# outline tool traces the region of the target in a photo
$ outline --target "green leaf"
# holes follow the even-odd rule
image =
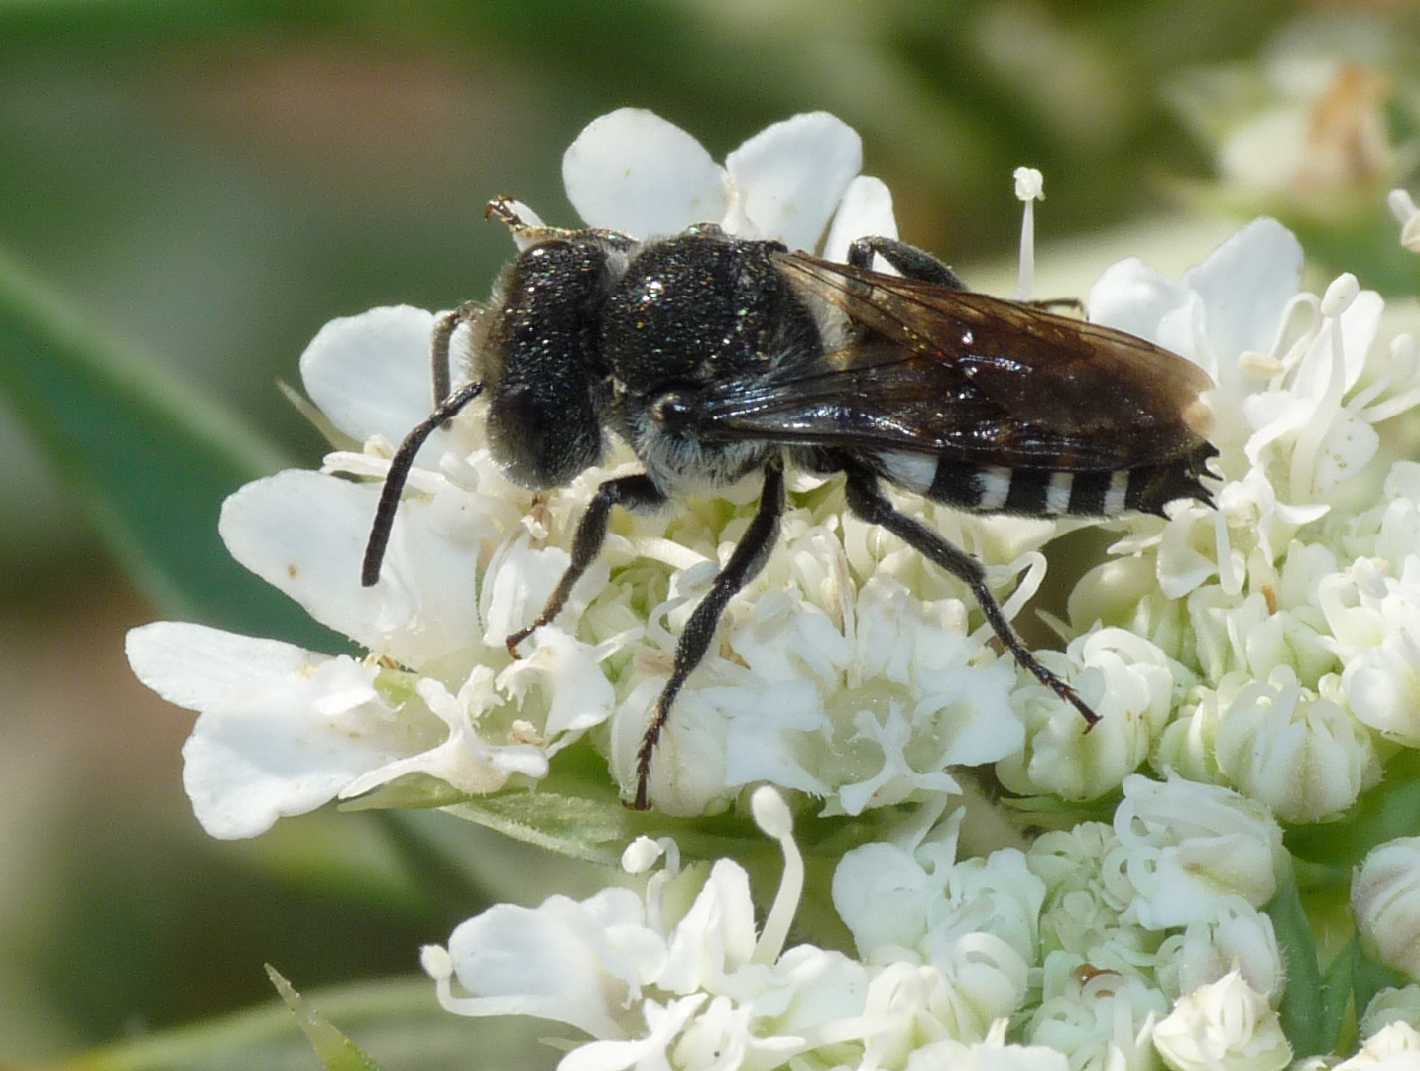
[[[1420,752],[1405,750],[1387,765],[1384,778],[1376,787],[1363,794],[1356,804],[1339,820],[1322,824],[1297,827],[1286,831],[1285,842],[1289,850],[1302,859],[1331,866],[1354,867],[1374,848],[1396,838],[1420,835]]]
[[[1335,1044],[1335,1037],[1328,1037],[1326,1031],[1325,1002],[1315,937],[1295,880],[1290,873],[1264,911],[1272,921],[1286,970],[1286,984],[1279,1010],[1282,1028],[1297,1058],[1330,1052]]]
[[[1356,977],[1361,958],[1359,939],[1354,937],[1335,958],[1326,971],[1322,983],[1322,1003],[1319,1036],[1329,1041],[1327,1052],[1335,1052],[1339,1047],[1342,1033],[1355,990]]]
[[[352,1041],[323,1018],[314,1008],[307,1004],[287,979],[268,963],[265,968],[272,983],[283,1001],[295,1017],[302,1032],[315,1051],[326,1071],[379,1071],[379,1066]]]
[[[748,858],[761,854],[778,855],[778,848],[757,829],[746,805],[709,817],[679,818],[652,811],[633,811],[620,797],[604,759],[585,741],[558,753],[547,776],[530,790],[517,789],[486,796],[459,795],[433,779],[408,779],[341,805],[343,810],[379,809],[387,807],[434,806],[513,838],[578,860],[618,867],[623,848],[638,836],[675,838],[682,854],[689,859]],[[817,818],[818,801],[796,797],[795,840],[806,855],[839,857],[851,848],[883,837],[901,815],[901,808],[879,808],[858,817]]]
[[[221,500],[244,483],[283,467],[287,460],[228,412],[84,322],[75,310],[0,252],[0,387],[63,478],[78,492],[105,543],[142,589],[167,613],[248,634],[274,635],[320,649],[344,650],[344,642],[308,619],[292,602],[245,571],[226,552],[216,531]]]
[[[1408,985],[1411,980],[1401,972],[1386,966],[1368,957],[1362,949],[1355,961],[1353,987],[1354,991],[1356,1014],[1359,1018],[1379,991],[1386,988],[1399,988]]]
[[[413,976],[318,990],[305,996],[309,1005],[319,1007],[325,1017],[359,1040],[367,1058],[396,1071],[445,1071],[453,1067],[552,1069],[559,1055],[536,1041],[548,1024],[536,1020],[508,1018],[476,1020],[451,1014],[438,1006],[432,982],[424,976]],[[308,1040],[292,1026],[290,1011],[276,1000],[260,1007],[101,1048],[45,1069],[55,1071],[308,1071],[316,1066]],[[362,1068],[373,1064],[347,1063],[326,1066]]]

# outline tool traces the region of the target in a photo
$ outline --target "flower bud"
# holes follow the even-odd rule
[[[1277,1018],[1264,997],[1250,988],[1237,970],[1212,984],[1203,986],[1178,1001],[1172,1013],[1156,1025],[1153,1037],[1155,1047],[1173,1071],[1280,1071],[1291,1062],[1291,1050]]]
[[[1142,1069],[1154,1063],[1149,1048],[1150,1025],[1168,1010],[1167,997],[1136,974],[1100,968],[1099,964],[1067,952],[1050,953],[1044,966],[1042,1002],[1031,1018],[1026,1031],[1028,1041],[1065,1053],[1073,1067],[1109,1068],[1112,1051],[1123,1055],[1122,1067]]]
[[[1393,1022],[1366,1040],[1361,1049],[1355,1056],[1336,1066],[1335,1071],[1363,1071],[1367,1069],[1380,1069],[1384,1071],[1408,1071],[1420,1064],[1420,1032],[1405,1022]]]
[[[1273,1003],[1280,998],[1285,984],[1285,970],[1271,918],[1245,905],[1237,904],[1215,923],[1191,923],[1183,933],[1169,936],[1158,949],[1155,964],[1156,976],[1165,993],[1174,999],[1222,978],[1232,970],[1238,970],[1249,986]]]
[[[1413,1027],[1420,1026],[1420,985],[1412,984],[1400,988],[1390,987],[1380,990],[1372,999],[1360,1017],[1358,1031],[1360,1037],[1367,1039],[1395,1021],[1404,1022]]]
[[[1374,849],[1365,857],[1352,882],[1352,906],[1361,935],[1380,961],[1412,977],[1420,977],[1420,837],[1395,839]]]
[[[1117,788],[1123,778],[1144,763],[1154,739],[1168,719],[1174,682],[1168,659],[1151,642],[1121,629],[1105,628],[1072,640],[1065,654],[1070,667],[1059,666],[1060,656],[1055,656],[1057,673],[1063,670],[1102,719],[1086,734],[1076,709],[1045,688],[1031,683],[1017,692],[1012,701],[1026,721],[1028,742],[1025,752],[998,763],[997,772],[1009,789],[1023,794],[1050,792],[1071,800],[1093,799]]]
[[[1286,864],[1280,828],[1263,805],[1223,787],[1193,782],[1174,776],[1162,783],[1134,774],[1124,780],[1125,798],[1116,812],[1114,827],[1126,852],[1126,871],[1139,894],[1127,911],[1147,928],[1158,929],[1217,919],[1240,897],[1256,908],[1266,903],[1276,891],[1278,875]]]
[[[1298,823],[1316,822],[1352,806],[1362,789],[1378,779],[1380,770],[1370,736],[1344,707],[1302,688],[1290,666],[1277,666],[1265,683],[1257,682],[1241,690],[1223,716],[1217,732],[1216,755],[1220,771],[1243,793],[1266,804],[1283,821]]]

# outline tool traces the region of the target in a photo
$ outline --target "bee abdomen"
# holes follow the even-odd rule
[[[1182,498],[1194,498],[1210,504],[1210,496],[1199,480],[1203,462],[1216,451],[1207,445],[1174,461],[1128,469],[1072,471],[1038,467],[981,466],[904,452],[888,452],[877,455],[880,471],[889,481],[936,501],[974,512],[1001,513],[1035,517],[1072,516],[1109,517],[1132,511],[1162,514],[1165,503]]]

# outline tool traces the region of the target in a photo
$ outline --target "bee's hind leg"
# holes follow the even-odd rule
[[[867,523],[877,524],[896,535],[941,567],[968,585],[992,628],[1016,661],[1039,681],[1077,709],[1091,728],[1099,719],[1099,715],[1089,707],[1073,688],[1040,663],[1014,632],[997,601],[985,583],[985,570],[979,561],[953,545],[942,536],[896,510],[879,489],[876,475],[851,465],[847,470],[846,496],[850,509]]]

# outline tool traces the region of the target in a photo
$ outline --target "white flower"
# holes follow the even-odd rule
[[[1382,962],[1414,978],[1420,978],[1420,837],[1394,839],[1370,851],[1353,877],[1351,895],[1352,907],[1360,933]]]
[[[1297,823],[1320,821],[1353,805],[1362,790],[1378,781],[1382,772],[1368,733],[1337,700],[1341,700],[1339,678],[1332,676],[1323,681],[1323,699],[1300,686],[1289,666],[1279,666],[1267,679],[1244,688],[1230,703],[1217,728],[1216,752],[1219,769],[1237,789],[1267,805],[1280,820]]]
[[[1106,270],[1091,290],[1087,303],[1092,320],[1147,338],[1194,361],[1209,373],[1217,387],[1207,397],[1220,450],[1235,444],[1232,437],[1247,426],[1242,417],[1242,400],[1263,380],[1242,358],[1244,354],[1265,354],[1272,351],[1286,308],[1298,291],[1303,253],[1295,237],[1273,219],[1258,219],[1224,243],[1204,263],[1186,273],[1181,284],[1171,282],[1136,259],[1127,259]]]
[[[471,1017],[520,1013],[567,1023],[598,1039],[568,1053],[559,1068],[613,1070],[630,1067],[774,1068],[797,1053],[862,1040],[874,1027],[868,970],[845,956],[806,945],[783,951],[784,942],[802,890],[804,867],[793,839],[789,811],[775,790],[763,786],[752,797],[752,808],[761,829],[779,842],[785,866],[778,894],[758,933],[747,872],[732,860],[717,860],[688,910],[671,926],[662,901],[677,876],[678,854],[673,844],[634,843],[625,860],[640,872],[658,856],[667,859],[667,869],[649,877],[644,897],[625,889],[607,889],[580,903],[555,895],[534,910],[499,905],[457,926],[446,949],[430,945],[422,957],[444,1008]]]
[[[1357,719],[1391,741],[1410,747],[1420,746],[1420,711],[1413,699],[1420,693],[1420,557],[1407,554],[1400,577],[1386,575],[1387,563],[1377,559],[1360,559],[1347,570],[1322,581],[1320,594],[1323,610],[1334,637],[1335,648],[1345,663],[1342,684],[1348,706]]]
[[[1337,1065],[1334,1071],[1361,1071],[1365,1069],[1378,1069],[1382,1071],[1413,1071],[1420,1066],[1420,1032],[1406,1022],[1392,1022],[1368,1037],[1357,1054]]]
[[[1171,935],[1158,948],[1154,965],[1156,976],[1165,993],[1174,999],[1220,979],[1233,970],[1239,971],[1249,987],[1275,1004],[1281,997],[1286,979],[1284,965],[1270,917],[1240,902],[1225,909],[1216,921],[1190,923],[1182,933]]]
[[[305,813],[333,799],[356,776],[438,741],[438,723],[411,710],[406,718],[376,689],[377,668],[346,657],[318,656],[278,641],[250,639],[195,625],[159,622],[129,633],[126,653],[140,679],[170,702],[202,713],[184,749],[184,783],[198,819],[211,835],[223,838],[249,837],[264,832],[281,816]]]
[[[1024,1046],[1005,1043],[1007,1020],[996,1021],[986,1039],[971,1045],[950,1039],[928,1044],[914,1051],[907,1061],[907,1071],[942,1071],[945,1067],[957,1071],[1069,1071],[1070,1063],[1064,1054],[1043,1046]]]
[[[437,945],[425,950],[425,965],[438,983],[440,1000],[447,1010],[471,1016],[521,1014],[565,1022],[595,1036],[621,1038],[635,1031],[637,1014],[627,1011],[666,964],[664,938],[647,927],[642,899],[629,890],[612,888],[579,903],[562,896],[552,896],[534,910],[501,904],[457,926],[449,940],[446,956],[452,975],[429,968],[443,964]],[[455,977],[470,995],[456,998],[452,993],[450,979]]]
[[[1291,1052],[1278,1020],[1265,998],[1251,989],[1236,970],[1216,982],[1203,986],[1178,1001],[1173,1011],[1155,1026],[1152,1040],[1169,1067],[1177,1071],[1279,1071],[1291,1062]]]
[[[816,250],[832,219],[832,228],[824,255],[844,261],[850,240],[869,233],[897,237],[888,190],[878,179],[858,176],[862,160],[861,140],[853,130],[826,112],[803,114],[770,126],[730,154],[723,168],[688,134],[645,109],[622,108],[591,122],[563,156],[563,176],[569,199],[588,226],[617,230],[642,238],[678,233],[694,223],[718,222],[730,233],[749,238],[778,238],[792,249]]]
[[[1264,806],[1223,787],[1192,782],[1173,776],[1161,783],[1133,774],[1124,781],[1125,798],[1116,812],[1114,828],[1125,850],[1127,875],[1138,892],[1127,913],[1148,929],[1158,929],[1217,919],[1239,899],[1256,908],[1271,899],[1287,860],[1280,829]]]
[[[1420,1024],[1420,985],[1412,984],[1401,987],[1386,987],[1376,993],[1364,1010],[1359,1019],[1358,1032],[1362,1038],[1369,1038],[1391,1023],[1399,1021],[1404,1022],[1413,1028]]]
[[[1037,918],[1045,891],[1043,883],[1027,869],[1024,855],[1015,849],[1002,849],[985,858],[956,860],[957,840],[965,812],[960,808],[925,833],[908,830],[902,842],[874,842],[848,851],[836,866],[833,885],[835,909],[852,932],[863,959],[873,959],[882,950],[892,953],[914,947],[930,958],[932,948],[968,932],[990,932],[1006,941],[1027,961],[1034,957]]]
[[[1396,38],[1383,20],[1319,9],[1288,21],[1254,61],[1219,68],[1189,71],[1171,95],[1213,149],[1227,199],[1272,202],[1279,199],[1307,215],[1324,219],[1352,197],[1364,196],[1396,171],[1404,158],[1393,145],[1386,112],[1397,70],[1404,62]]]
[[[1112,827],[1088,821],[1068,831],[1047,832],[1036,839],[1026,854],[1030,870],[1046,882],[1047,891],[1040,915],[1041,956],[1048,958],[1053,951],[1074,953],[1097,969],[1120,971],[1141,970],[1152,965],[1159,937],[1123,917],[1136,892],[1125,872],[1127,855]]]
[[[1026,1031],[1030,1041],[1067,1054],[1073,1067],[1117,1067],[1122,1071],[1149,1071],[1157,1065],[1151,1041],[1155,1021],[1168,1010],[1168,1002],[1161,992],[1136,975],[1101,969],[1068,952],[1052,952],[1044,961],[1042,1003],[1032,1014]]]
[[[1021,794],[1049,792],[1071,800],[1093,799],[1113,790],[1148,757],[1153,742],[1168,720],[1175,683],[1167,657],[1147,640],[1120,629],[1106,628],[1073,639],[1064,654],[1044,652],[1042,661],[1074,686],[1102,719],[1087,732],[1077,710],[1032,678],[1015,695],[1016,706],[1022,710],[1027,729],[1027,747],[998,764],[997,771],[1006,787]]]

